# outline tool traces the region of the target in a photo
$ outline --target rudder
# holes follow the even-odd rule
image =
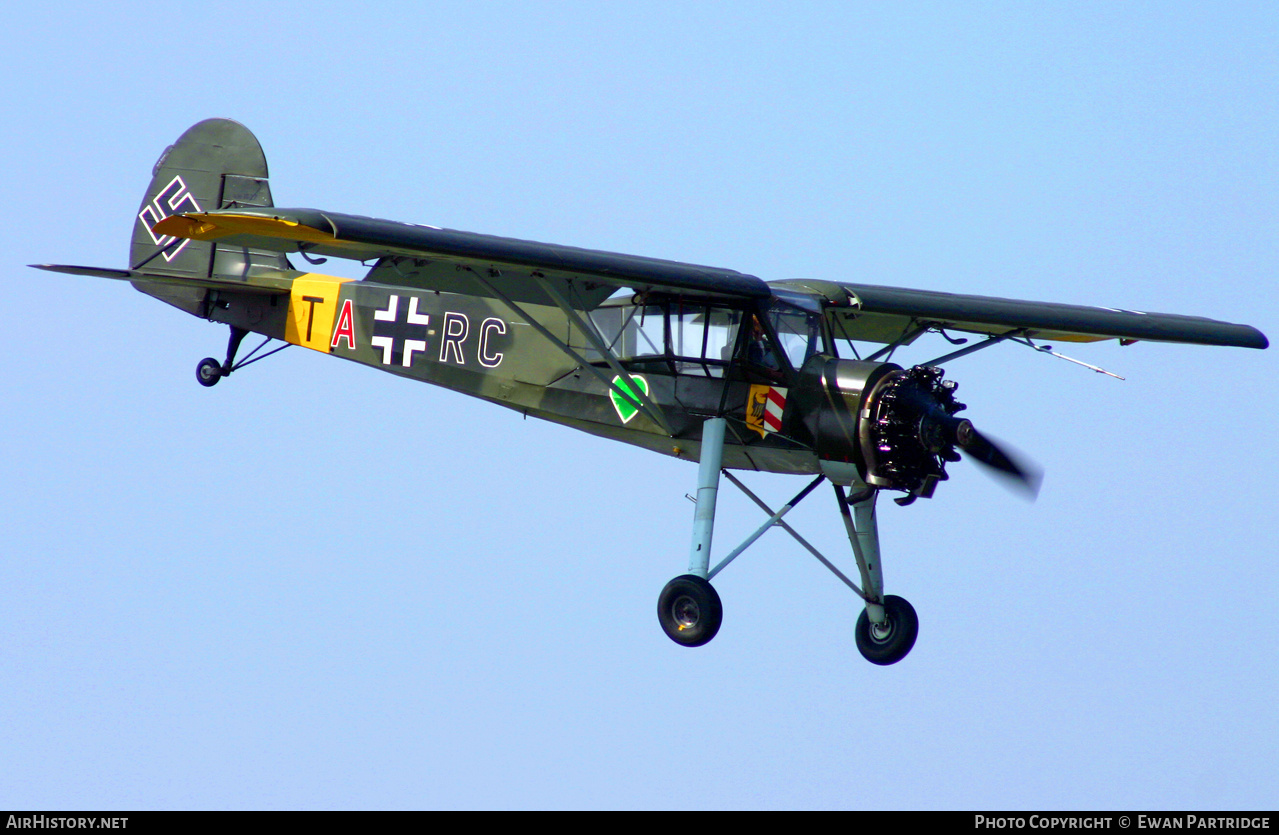
[[[129,264],[132,269],[178,277],[203,278],[215,275],[244,275],[254,266],[289,270],[287,258],[282,253],[158,235],[152,231],[153,225],[169,215],[238,207],[272,207],[266,158],[255,136],[242,125],[229,119],[215,118],[198,122],[165,150],[153,168],[153,176],[136,216],[131,243]],[[197,316],[206,295],[203,288],[134,283],[136,288]]]

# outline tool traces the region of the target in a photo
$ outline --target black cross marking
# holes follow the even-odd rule
[[[373,337],[392,337],[391,365],[403,365],[404,340],[417,340],[430,344],[427,335],[427,325],[408,323],[411,296],[392,296],[387,299],[383,312],[390,306],[392,297],[397,299],[396,315],[395,322],[373,319]]]

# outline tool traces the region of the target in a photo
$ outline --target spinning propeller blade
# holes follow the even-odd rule
[[[1030,463],[1020,462],[1005,449],[988,437],[976,430],[970,420],[959,420],[955,428],[955,440],[957,445],[972,458],[990,468],[994,472],[1004,478],[1006,482],[1033,501],[1037,495],[1042,479],[1043,473],[1041,469]]]

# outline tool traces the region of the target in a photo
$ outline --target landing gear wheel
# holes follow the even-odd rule
[[[704,645],[714,638],[722,623],[722,605],[718,594],[708,581],[698,576],[689,574],[678,577],[670,581],[663,590],[658,600],[658,619],[665,633],[675,642],[683,646],[694,647]]]
[[[196,371],[196,376],[197,380],[202,386],[210,387],[216,384],[222,378],[222,364],[212,358],[205,358],[199,362]]]
[[[918,632],[918,618],[911,604],[901,597],[890,595],[885,597],[883,602],[886,618],[884,624],[872,624],[864,608],[856,624],[856,643],[861,654],[870,662],[879,665],[890,665],[899,661],[909,653],[915,643]]]

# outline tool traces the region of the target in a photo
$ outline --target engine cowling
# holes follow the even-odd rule
[[[967,407],[955,399],[956,383],[943,379],[944,370],[929,365],[906,369],[892,363],[870,362],[815,355],[804,365],[795,399],[797,435],[813,446],[822,460],[854,463],[863,481],[872,487],[909,492],[912,497],[930,497],[938,481],[946,479],[945,462],[960,460],[955,446],[966,446],[977,435],[970,422],[953,415]]]

